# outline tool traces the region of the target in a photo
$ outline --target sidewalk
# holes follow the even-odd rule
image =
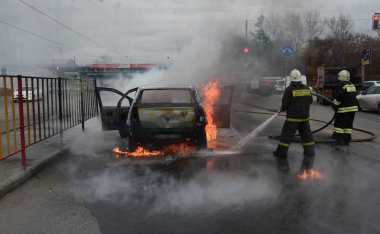
[[[60,145],[60,138],[59,134],[27,148],[26,153],[27,165],[25,169],[22,167],[21,160],[21,153],[12,156],[0,162],[0,199],[7,194],[11,192],[19,186],[26,182],[30,178],[36,174],[51,162],[59,157],[64,156],[70,145],[77,135],[81,135],[82,133],[81,125],[79,125],[64,132],[63,137],[63,142],[64,144],[61,152]],[[95,117],[85,122],[85,127],[86,131],[100,131],[100,126],[97,122],[97,118]]]
[[[62,155],[60,150],[59,139],[60,139],[59,135],[48,139],[42,142],[35,145],[31,146],[26,150],[27,160],[27,165],[25,169],[21,166],[21,158],[20,153],[10,157],[0,162],[0,198],[4,196],[15,189],[20,185],[27,181],[31,177],[37,173],[45,166],[50,162],[55,159]]]

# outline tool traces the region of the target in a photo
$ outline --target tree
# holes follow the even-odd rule
[[[327,26],[330,30],[330,32],[329,36],[339,40],[339,41],[343,41],[346,37],[350,31],[353,25],[351,21],[349,20],[349,16],[347,15],[340,14],[337,19],[335,16],[327,20]]]
[[[320,16],[320,12],[316,10],[309,10],[303,15],[305,26],[305,32],[307,41],[310,41],[316,37],[319,37],[322,33],[324,29],[325,23],[325,21],[322,21]]]
[[[283,41],[284,37],[284,33],[282,25],[282,21],[281,16],[272,14],[266,21],[265,23],[265,27],[267,30],[268,34],[271,39],[277,43]]]
[[[259,56],[259,57],[263,55],[271,46],[271,41],[269,37],[266,33],[264,27],[265,17],[262,15],[261,14],[258,18],[256,23],[255,24],[256,30],[253,34],[251,31],[251,33],[253,36],[253,47],[255,51],[255,55]]]
[[[286,40],[292,43],[296,54],[297,55],[301,54],[303,46],[305,42],[305,32],[303,23],[301,19],[301,16],[297,14],[292,13],[285,16],[285,24],[284,26],[286,30],[285,31],[285,36]]]

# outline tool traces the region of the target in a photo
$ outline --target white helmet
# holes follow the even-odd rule
[[[296,82],[302,81],[301,80],[301,74],[299,70],[295,69],[291,71],[290,76],[290,80]]]
[[[339,72],[338,75],[338,80],[343,81],[349,81],[350,79],[350,74],[347,70],[343,70]]]

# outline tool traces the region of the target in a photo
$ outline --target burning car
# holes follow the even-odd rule
[[[131,89],[124,94],[115,89],[99,87],[97,90],[98,101],[101,114],[103,130],[118,130],[122,138],[128,138],[128,145],[129,151],[133,151],[139,146],[143,146],[148,147],[152,146],[172,144],[185,142],[198,148],[207,148],[206,127],[207,121],[205,113],[197,90],[193,86],[187,87],[142,87]],[[121,96],[116,106],[103,106],[99,93],[104,91],[113,92]],[[122,106],[122,102],[127,98],[129,106]],[[135,92],[134,98],[130,97]]]

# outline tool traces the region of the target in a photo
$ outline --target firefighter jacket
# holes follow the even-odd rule
[[[313,100],[311,94],[311,90],[305,85],[301,82],[291,82],[289,86],[285,90],[282,100],[281,112],[287,110],[286,120],[292,122],[301,122],[308,121],[310,109],[310,105]]]
[[[337,109],[337,113],[342,113],[353,112],[358,111],[358,108],[359,104],[357,99],[356,98],[356,90],[355,85],[348,81],[341,81],[340,80],[339,85],[336,89],[333,94],[334,104],[336,105]]]

